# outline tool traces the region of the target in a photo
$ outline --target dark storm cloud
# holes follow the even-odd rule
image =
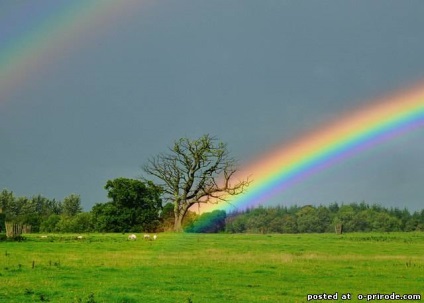
[[[0,185],[23,195],[42,193],[47,196],[61,198],[72,192],[80,193],[86,209],[106,199],[103,187],[107,179],[123,176],[136,178],[141,172],[139,168],[148,157],[163,151],[176,139],[182,136],[194,137],[208,132],[227,142],[234,155],[244,162],[282,142],[299,136],[350,109],[364,105],[377,96],[404,87],[424,77],[424,40],[422,35],[424,2],[420,1],[195,1],[158,1],[146,8],[141,4],[135,18],[120,21],[107,32],[53,63],[43,77],[33,78],[7,101],[7,105],[0,113],[0,135],[3,143]],[[351,202],[360,200],[416,209],[422,206],[421,200],[424,165],[421,160],[424,131],[419,130],[403,139],[396,140],[314,176],[274,199],[279,203],[327,203],[337,201]]]

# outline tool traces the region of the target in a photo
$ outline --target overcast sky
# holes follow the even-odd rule
[[[126,16],[113,19],[103,28],[87,28],[78,45],[73,45],[24,79],[13,93],[0,94],[0,188],[12,190],[17,196],[41,194],[50,198],[62,199],[72,193],[80,194],[85,210],[90,210],[94,203],[108,201],[103,187],[108,179],[120,177],[137,178],[142,172],[140,168],[148,158],[166,150],[174,140],[184,136],[192,138],[208,133],[228,143],[229,151],[244,164],[286,140],[295,138],[350,109],[354,109],[382,95],[424,79],[424,1],[290,1],[166,0],[140,1]],[[424,132],[421,128],[333,166],[290,188],[270,202],[284,205],[365,202],[416,210],[424,207]],[[26,23],[27,13],[20,12],[20,4],[25,1],[0,1],[0,11],[5,7],[14,14],[13,23],[6,32],[7,16],[0,14],[0,44],[0,52],[5,44],[30,30],[34,24]],[[48,9],[53,1],[38,1]]]

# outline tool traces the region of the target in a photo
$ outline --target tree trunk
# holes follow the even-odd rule
[[[22,233],[22,224],[14,223],[10,222],[6,222],[5,224],[6,230],[6,234],[7,238],[14,238],[18,239],[21,237]]]
[[[174,232],[181,232],[183,231],[182,226],[183,215],[181,214],[179,214],[175,213],[174,230]]]
[[[183,232],[182,223],[185,216],[189,208],[189,205],[183,205],[183,207],[180,207],[179,203],[181,203],[178,201],[176,202],[174,202],[174,219],[175,217],[174,224],[174,232]]]

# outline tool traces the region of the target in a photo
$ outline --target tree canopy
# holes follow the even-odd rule
[[[332,203],[327,206],[314,206],[310,205],[300,206],[285,206],[261,207],[239,211],[227,214],[226,225],[226,231],[234,233],[313,233],[334,232],[336,225],[341,224],[343,228],[343,232],[364,232],[377,231],[384,232],[424,230],[424,210],[411,213],[405,209],[401,210],[397,208],[385,208],[376,204],[370,205],[363,202],[359,203],[342,204]]]
[[[105,188],[108,192],[108,196],[112,201],[102,204],[97,204],[92,208],[97,230],[112,232],[135,231],[146,231],[155,230],[159,224],[159,217],[162,206],[161,194],[162,190],[151,182],[143,182],[139,180],[124,178],[119,178],[107,181]]]
[[[165,200],[172,203],[174,207],[174,231],[182,231],[182,221],[191,206],[197,203],[218,203],[222,201],[227,201],[228,197],[242,193],[250,183],[248,179],[234,181],[234,175],[237,170],[237,161],[230,156],[227,145],[208,135],[203,135],[202,137],[193,140],[186,138],[182,138],[174,142],[174,145],[169,149],[168,153],[162,153],[148,160],[147,164],[143,166],[143,170],[147,173],[157,178],[163,191]]]
[[[0,232],[4,232],[5,222],[11,222],[31,226],[31,232],[66,232],[79,233],[96,231],[101,232],[138,232],[145,231],[154,232],[172,229],[174,221],[174,205],[170,203],[161,206],[161,189],[155,185],[137,180],[121,178],[108,181],[107,187],[111,201],[97,204],[89,212],[81,212],[80,199],[78,195],[71,194],[62,201],[74,201],[69,208],[77,211],[64,211],[64,202],[50,199],[40,195],[29,197],[15,197],[12,191],[4,190],[0,193]],[[203,232],[256,233],[310,233],[335,232],[335,226],[343,225],[343,232],[365,232],[424,231],[424,210],[410,212],[406,209],[392,208],[362,202],[358,203],[343,204],[331,203],[327,206],[321,205],[257,207],[229,213],[219,210],[199,215],[189,210],[184,219],[182,226],[186,232]]]

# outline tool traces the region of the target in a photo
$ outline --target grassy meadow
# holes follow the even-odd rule
[[[340,235],[330,234],[274,234],[264,235],[242,234],[177,234],[169,233],[159,234],[157,241],[144,241],[139,233],[137,241],[127,241],[127,235],[117,234],[85,234],[83,239],[77,239],[77,235],[65,234],[51,234],[45,239],[36,234],[25,235],[26,240],[21,242],[0,241],[0,302],[14,303],[31,302],[110,302],[114,303],[149,302],[179,303],[218,302],[307,302],[307,294],[338,293],[338,299],[332,302],[359,302],[357,294],[419,294],[424,297],[424,233],[357,233]],[[351,293],[352,301],[339,299],[343,293]]]

